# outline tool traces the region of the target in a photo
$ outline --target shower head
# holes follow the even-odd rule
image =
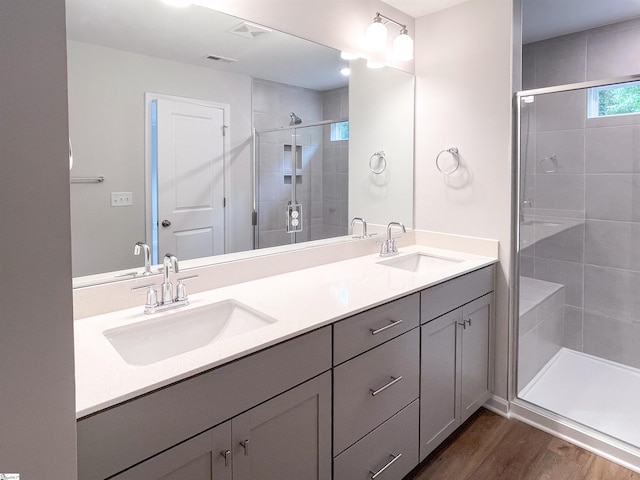
[[[291,118],[289,126],[295,125],[298,125],[302,123],[302,119],[298,117],[295,113],[291,112],[290,117]]]

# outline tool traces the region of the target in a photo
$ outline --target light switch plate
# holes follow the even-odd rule
[[[111,206],[113,207],[132,206],[132,192],[111,192]]]

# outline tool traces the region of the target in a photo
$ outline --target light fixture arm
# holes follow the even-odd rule
[[[400,27],[401,27],[401,33],[406,33],[408,32],[407,28],[405,24],[402,24],[384,15],[379,12],[376,12],[376,16],[374,18],[374,22],[378,22],[382,23],[381,19],[385,19],[389,22],[393,23]]]

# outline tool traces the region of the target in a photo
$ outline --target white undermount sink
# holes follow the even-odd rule
[[[178,309],[157,314],[152,318],[128,325],[106,330],[102,333],[128,365],[142,366],[147,365],[252,331],[278,321],[234,300],[227,300],[222,302],[185,310]]]
[[[382,265],[401,269],[412,272],[418,273],[427,272],[441,267],[454,265],[454,264],[463,262],[464,260],[460,259],[435,255],[424,253],[414,253],[409,255],[394,258],[385,261],[379,262]]]

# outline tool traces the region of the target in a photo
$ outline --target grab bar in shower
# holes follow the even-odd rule
[[[70,183],[102,183],[106,180],[104,176],[96,176],[94,177],[70,177]]]

